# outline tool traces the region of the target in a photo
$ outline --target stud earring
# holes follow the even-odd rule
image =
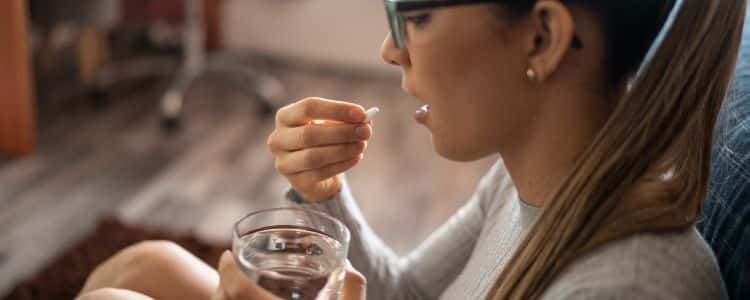
[[[537,78],[537,74],[535,70],[534,72],[534,69],[530,68],[526,71],[526,75],[528,79],[532,82],[535,82]]]

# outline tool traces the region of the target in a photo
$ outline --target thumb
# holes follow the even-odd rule
[[[366,278],[360,273],[354,269],[350,266],[346,268],[346,273],[342,292],[344,300],[366,300]]]

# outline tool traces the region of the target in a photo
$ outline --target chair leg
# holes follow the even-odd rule
[[[85,27],[81,32],[78,41],[78,71],[79,81],[88,94],[95,109],[101,109],[109,106],[107,94],[97,83],[98,76],[110,60],[110,50],[106,32],[99,31],[92,27]]]
[[[279,80],[270,75],[245,69],[233,67],[218,67],[207,64],[204,41],[205,37],[203,22],[203,0],[186,0],[185,5],[185,12],[186,20],[182,40],[183,53],[182,64],[180,71],[170,87],[161,99],[162,125],[168,130],[176,129],[181,123],[185,98],[184,94],[192,82],[201,74],[206,71],[213,72],[224,72],[239,73],[245,83],[241,88],[252,87],[252,98],[260,101],[260,110],[263,117],[271,116],[275,110],[272,100],[283,96],[284,90]]]
[[[182,115],[184,100],[184,95],[187,89],[195,78],[202,72],[205,61],[205,51],[203,25],[203,0],[186,0],[184,6],[186,19],[182,36],[183,56],[180,71],[172,84],[162,98],[161,103],[162,123],[166,129],[174,129],[180,125],[180,120]]]
[[[164,129],[171,130],[177,129],[181,125],[181,121],[183,113],[184,99],[185,92],[195,77],[194,75],[184,72],[180,72],[172,85],[168,89],[163,96],[161,100],[161,105],[162,125]]]

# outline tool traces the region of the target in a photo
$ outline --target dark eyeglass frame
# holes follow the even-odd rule
[[[395,45],[398,49],[402,49],[406,47],[407,31],[406,19],[402,14],[406,12],[418,10],[467,5],[497,2],[497,0],[384,0],[385,7],[390,27],[391,32]],[[577,49],[583,48],[583,44],[577,34],[575,34],[572,41],[572,48]]]

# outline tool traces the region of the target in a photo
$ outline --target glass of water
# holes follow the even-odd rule
[[[350,237],[350,233],[344,224],[335,218],[323,213],[303,208],[277,208],[254,212],[240,219],[233,228],[233,253],[241,269],[260,286],[282,299],[295,300],[323,300],[338,299],[345,275],[345,267]]]

